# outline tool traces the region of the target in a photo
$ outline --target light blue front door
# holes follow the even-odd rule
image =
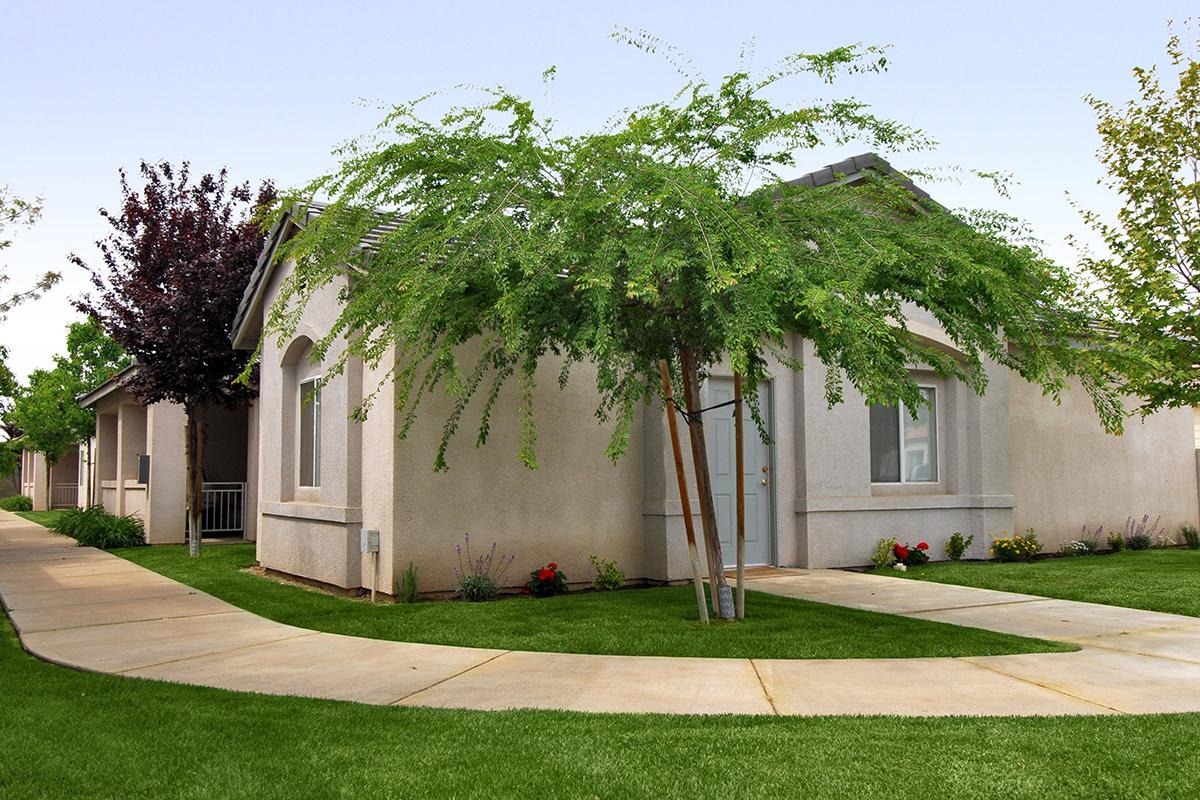
[[[746,548],[745,559],[747,565],[764,565],[773,563],[772,530],[772,499],[773,465],[771,448],[763,442],[747,406],[744,410],[744,444]],[[734,411],[732,405],[705,411],[704,420],[709,462],[722,554],[726,566],[734,566],[736,562],[736,471]],[[709,378],[706,407],[721,404],[733,400],[733,382],[731,378]],[[760,416],[770,426],[772,418],[769,383],[759,385],[757,402],[761,412]]]

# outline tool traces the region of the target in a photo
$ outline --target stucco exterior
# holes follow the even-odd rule
[[[516,556],[506,583],[520,586],[532,569],[554,560],[575,583],[592,579],[588,555],[615,559],[631,580],[672,581],[688,579],[690,570],[664,411],[660,403],[644,404],[633,425],[627,454],[614,464],[603,455],[612,429],[596,422],[595,372],[577,365],[564,389],[558,387],[559,364],[548,358],[539,368],[535,397],[539,470],[529,470],[519,463],[519,397],[511,385],[498,398],[486,447],[474,445],[482,396],[472,401],[448,450],[449,472],[434,473],[431,466],[451,401],[436,391],[423,402],[416,425],[403,441],[390,378],[390,356],[374,370],[351,358],[342,374],[328,376],[326,364],[312,362],[311,347],[338,318],[341,283],[320,290],[302,313],[292,341],[263,341],[257,423],[259,560],[268,568],[348,589],[376,587],[389,594],[409,561],[416,565],[421,592],[453,590],[457,547],[469,532],[476,556],[496,544],[498,553]],[[914,365],[913,376],[935,396],[937,479],[923,482],[872,482],[871,412],[863,397],[847,385],[844,402],[830,409],[825,399],[825,370],[808,343],[792,335],[784,345],[802,371],[769,361],[769,462],[754,477],[770,488],[770,563],[783,566],[832,567],[865,565],[880,538],[928,542],[936,559],[954,531],[975,537],[968,557],[985,557],[991,539],[1005,532],[1035,528],[1050,551],[1077,535],[1084,524],[1120,528],[1129,514],[1158,514],[1169,531],[1198,519],[1196,437],[1191,408],[1131,421],[1123,438],[1105,435],[1085,394],[1076,386],[1057,405],[1016,375],[989,364],[986,395]],[[264,317],[292,266],[272,262],[270,246],[239,312],[235,345],[249,349],[257,344]],[[320,399],[320,486],[299,486],[300,382],[325,377]],[[956,352],[933,318],[909,307],[907,327],[929,345]],[[379,559],[359,552],[359,532],[363,528],[381,531]],[[373,408],[363,423],[349,418],[364,396],[375,394]],[[709,372],[714,379],[730,377],[728,366],[720,363]],[[685,435],[685,462],[690,486],[695,487]],[[276,229],[273,244],[288,234]]]
[[[1016,530],[1034,529],[1049,546],[1080,537],[1084,524],[1092,531],[1102,524],[1105,531],[1123,531],[1128,518],[1149,515],[1152,521],[1161,516],[1161,526],[1174,537],[1182,523],[1196,524],[1198,515],[1194,417],[1192,408],[1168,409],[1144,419],[1128,419],[1123,436],[1098,435],[1099,421],[1084,392],[1077,385],[1063,395],[1060,406],[1026,382],[1015,383],[1010,413],[1013,447],[1013,480],[1016,498],[1013,523]]]
[[[121,387],[120,375],[80,400],[96,412],[96,434],[89,447],[81,446],[82,458],[78,481],[80,496],[85,504],[99,504],[112,514],[140,516],[145,526],[148,544],[178,544],[186,542],[186,416],[182,405],[166,402],[143,405]],[[257,440],[254,407],[231,410],[217,407],[206,409],[206,445],[204,463],[207,505],[227,507],[227,514],[208,513],[207,518],[214,523],[220,518],[225,524],[221,535],[239,534],[248,539],[255,539],[257,519]],[[148,457],[148,475],[139,475],[139,457]],[[239,524],[238,503],[244,506],[244,524]]]

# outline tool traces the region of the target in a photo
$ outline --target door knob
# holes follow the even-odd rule
[[[768,485],[768,479],[764,477],[764,478],[761,479],[761,485],[765,486]]]

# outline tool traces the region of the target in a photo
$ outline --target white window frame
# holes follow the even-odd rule
[[[929,480],[907,480],[904,459],[904,446],[905,426],[913,421],[903,401],[897,406],[898,422],[897,428],[898,432],[897,450],[900,461],[899,468],[900,481],[871,481],[872,486],[935,485],[941,482],[942,451],[941,418],[938,408],[938,386],[918,383],[918,388],[931,392],[931,401],[929,405],[933,413],[933,427],[936,442],[934,452],[933,477]]]
[[[318,489],[321,484],[321,443],[320,439],[322,430],[321,413],[322,375],[316,375],[302,378],[297,382],[296,453],[297,470],[296,485],[302,489]],[[313,414],[312,484],[303,483],[304,467],[302,460],[303,449],[302,442],[304,432],[303,420],[304,416],[304,386],[310,383],[314,385],[316,407]]]

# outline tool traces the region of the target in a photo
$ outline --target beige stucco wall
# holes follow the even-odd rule
[[[592,554],[616,560],[629,577],[645,576],[643,555],[641,420],[634,421],[629,454],[614,464],[605,454],[613,426],[596,421],[595,368],[576,365],[564,390],[557,388],[558,361],[547,358],[537,373],[539,388],[535,396],[538,468],[534,471],[519,463],[519,391],[514,382],[503,390],[494,410],[487,446],[475,447],[480,395],[464,414],[462,427],[448,451],[449,472],[433,473],[432,466],[442,424],[451,406],[450,399],[439,395],[422,407],[421,420],[408,438],[395,444],[396,488],[395,561],[401,570],[411,560],[420,565],[419,585],[423,591],[454,588],[455,548],[469,531],[473,555],[481,555],[496,541],[497,552],[516,556],[506,582],[510,585],[524,584],[533,569],[554,560],[572,581],[590,582],[595,572],[586,559]]]
[[[298,486],[299,469],[296,454],[296,425],[299,412],[298,379],[325,375],[325,366],[309,362],[304,340],[317,341],[336,319],[338,284],[325,287],[308,306],[299,324],[296,338],[288,342],[267,341],[263,343],[257,416],[259,454],[257,520],[257,552],[260,563],[270,568],[349,589],[363,585],[358,530],[363,526],[362,489],[362,426],[349,421],[349,412],[359,404],[362,394],[362,365],[353,363],[343,374],[332,376],[322,390],[321,485],[310,489]],[[264,294],[268,305],[273,301],[286,270],[280,269]],[[390,475],[390,463],[372,464],[372,472]]]
[[[1013,480],[1017,500],[1013,521],[1016,529],[1034,528],[1048,549],[1056,549],[1062,542],[1080,537],[1082,526],[1104,525],[1106,531],[1123,530],[1128,516],[1162,516],[1162,524],[1174,535],[1181,523],[1198,523],[1197,486],[1193,411],[1189,408],[1162,411],[1143,420],[1135,417],[1127,421],[1124,436],[1105,435],[1085,392],[1076,385],[1063,394],[1061,407],[1025,381],[1013,380],[1010,420],[1013,444]]]

